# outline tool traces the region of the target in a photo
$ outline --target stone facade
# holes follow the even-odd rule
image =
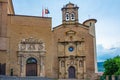
[[[83,24],[79,23],[78,16],[78,11],[79,7],[71,3],[69,3],[61,9],[62,11],[62,24],[52,29],[51,22],[51,18],[49,17],[23,16],[25,15],[15,15],[14,12],[11,2],[11,0],[0,0],[0,67],[1,65],[0,70],[1,70],[0,74],[12,76],[22,76],[20,77],[29,76],[37,76],[53,78],[66,79],[68,78],[83,79],[87,77],[92,77],[96,70],[96,46],[95,38],[96,40],[95,33],[95,27],[96,19],[90,19],[83,22]]]

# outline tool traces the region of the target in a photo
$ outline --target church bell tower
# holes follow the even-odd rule
[[[78,11],[79,7],[78,6],[74,4],[69,2],[67,5],[63,6],[62,10],[61,8],[62,12],[62,20],[63,24],[66,23],[64,24],[69,23],[78,23]]]

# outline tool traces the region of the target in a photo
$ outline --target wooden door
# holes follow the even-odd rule
[[[72,66],[70,66],[68,71],[69,73],[69,78],[75,78],[75,68]]]
[[[26,76],[37,76],[37,60],[34,58],[29,58],[26,63]]]
[[[27,64],[26,67],[26,76],[37,76],[37,65],[35,64]]]

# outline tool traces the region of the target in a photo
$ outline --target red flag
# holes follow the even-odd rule
[[[45,14],[49,14],[50,13],[48,9],[42,9],[42,16],[43,18]]]
[[[45,9],[45,14],[49,14],[50,13],[48,9]]]

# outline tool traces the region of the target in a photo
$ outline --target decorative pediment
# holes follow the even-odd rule
[[[70,30],[66,32],[66,35],[75,35],[77,33],[75,31],[71,30]]]
[[[32,38],[24,39],[22,39],[20,43],[23,44],[32,44],[30,43],[35,44],[42,44],[43,42],[44,41],[40,40],[30,37]]]

